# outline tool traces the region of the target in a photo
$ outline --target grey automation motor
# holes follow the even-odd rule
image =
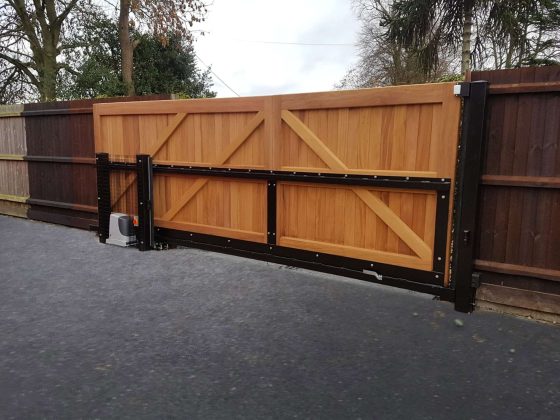
[[[136,244],[136,236],[134,230],[133,218],[125,214],[119,213],[111,213],[110,217],[109,236],[106,243],[124,247],[131,246]]]

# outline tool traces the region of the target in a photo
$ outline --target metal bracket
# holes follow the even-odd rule
[[[479,288],[481,283],[481,273],[479,272],[474,272],[472,273],[471,286],[474,288]]]
[[[454,87],[454,94],[461,97],[465,98],[470,96],[470,87],[471,83],[469,82],[461,82],[463,83],[456,84]]]

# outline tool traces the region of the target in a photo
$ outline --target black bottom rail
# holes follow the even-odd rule
[[[445,301],[453,301],[454,295],[454,290],[443,286],[443,274],[434,272],[418,270],[334,255],[303,250],[275,245],[263,244],[211,235],[156,227],[155,232],[155,240],[159,243],[197,248],[297,267],[349,277],[375,283],[407,289],[434,295]],[[419,281],[407,280],[414,279]]]

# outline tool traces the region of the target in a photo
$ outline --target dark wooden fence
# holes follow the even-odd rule
[[[3,206],[0,211],[37,220],[83,228],[89,228],[97,224],[97,206],[95,153],[92,112],[94,103],[171,99],[170,94],[129,98],[115,98],[27,104],[18,107],[17,114],[5,106],[0,132],[2,148],[0,152],[1,169],[6,168],[6,174],[2,174],[2,182],[6,191],[0,191]],[[25,177],[11,169],[15,165],[25,166]],[[9,185],[18,185],[23,182],[27,185],[13,188]]]
[[[480,190],[475,269],[481,272],[482,285],[477,294],[478,299],[499,304],[546,312],[560,313],[560,66],[477,72],[472,74],[472,80],[488,80],[490,84],[486,122],[485,150]]]

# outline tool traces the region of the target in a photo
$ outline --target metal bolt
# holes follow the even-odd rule
[[[442,178],[441,181],[444,182],[445,182],[445,178]]]
[[[319,256],[319,254],[316,254],[317,259]]]
[[[274,231],[272,235],[275,236],[275,235]]]
[[[435,277],[437,279],[439,279],[439,275],[436,274]]]
[[[267,232],[268,235],[270,235],[270,232]]]
[[[374,265],[375,264],[370,264],[370,267],[373,267]]]
[[[411,178],[407,176],[406,179],[407,181]]]
[[[143,202],[140,202],[140,205],[143,205]]]
[[[440,261],[443,259],[440,257],[438,257],[437,260]]]
[[[441,198],[444,199],[447,197],[444,195],[442,195]]]
[[[192,237],[193,235],[191,232],[190,236]]]
[[[272,247],[270,245],[269,250],[272,250]]]
[[[138,160],[138,163],[141,163],[141,160]]]
[[[101,199],[98,195],[97,199],[100,200]]]
[[[346,174],[343,176],[346,178],[349,176]]]
[[[230,243],[232,241],[228,239],[227,242]]]

